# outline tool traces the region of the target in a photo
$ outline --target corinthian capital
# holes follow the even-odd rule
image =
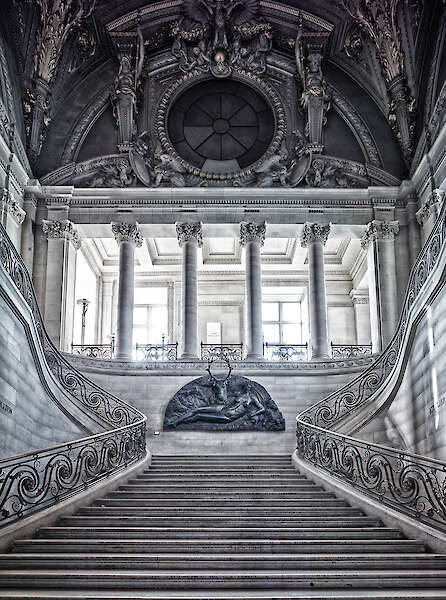
[[[426,201],[416,213],[416,217],[419,224],[422,225],[429,219],[432,214],[434,214],[436,219],[439,213],[441,205],[445,197],[445,191],[440,189],[435,189]]]
[[[266,229],[266,223],[264,222],[259,223],[249,222],[242,222],[240,225],[240,244],[243,248],[248,242],[256,241],[259,242],[262,247],[264,245]]]
[[[181,248],[184,242],[195,240],[198,246],[201,247],[202,245],[202,228],[201,223],[176,223],[176,231],[179,244]]]
[[[361,240],[361,246],[366,251],[372,242],[378,240],[394,240],[395,235],[399,233],[399,221],[385,221],[373,220],[368,224],[365,232]]]
[[[81,241],[78,233],[75,228],[73,223],[70,220],[67,219],[59,221],[42,220],[42,229],[48,240],[49,239],[64,239],[71,242],[77,251],[81,246]]]
[[[326,224],[324,225],[316,223],[306,223],[305,222],[301,239],[301,246],[305,248],[310,244],[320,240],[325,246],[330,232],[330,224]]]
[[[7,212],[12,216],[16,223],[20,225],[24,220],[26,213],[18,204],[14,199],[12,195],[8,190],[4,189],[0,189],[0,201],[3,205]]]
[[[116,241],[118,245],[122,242],[130,242],[134,243],[137,247],[141,247],[143,242],[141,235],[139,230],[138,223],[112,222],[112,231],[114,235]]]

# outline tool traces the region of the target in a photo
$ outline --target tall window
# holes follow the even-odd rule
[[[302,343],[302,308],[300,302],[282,301],[267,301],[262,303],[263,329],[264,341],[268,343],[279,344],[298,344]]]
[[[140,344],[158,344],[162,342],[163,336],[167,344],[168,340],[167,288],[147,287],[140,287],[135,288],[134,299],[134,315],[133,342]]]
[[[96,322],[97,300],[96,296],[97,292],[97,279],[94,272],[88,263],[82,251],[78,251],[76,258],[75,296],[73,335],[73,344],[80,344],[82,336],[82,304],[77,301],[84,299],[88,300],[88,307],[85,316],[85,321],[84,344],[93,344],[95,341],[95,328]]]

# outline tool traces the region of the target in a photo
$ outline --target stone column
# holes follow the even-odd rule
[[[362,248],[367,251],[369,286],[371,332],[372,336],[372,352],[380,352],[386,347],[393,335],[398,321],[398,307],[395,251],[394,242],[395,236],[399,231],[398,221],[382,221],[374,220],[368,224],[361,241]]]
[[[76,252],[81,246],[80,238],[71,221],[65,219],[60,221],[42,220],[42,229],[47,238],[47,255],[44,302],[45,325],[48,333],[56,347],[63,351],[69,351],[72,340],[74,319],[76,260]]]
[[[198,286],[197,263],[197,255],[198,247],[202,247],[202,234],[201,223],[176,223],[176,230],[178,241],[183,253],[182,260],[182,294],[181,313],[182,317],[181,321],[182,331],[181,337],[182,341],[182,359],[198,359]]]
[[[349,293],[353,303],[355,316],[356,334],[356,344],[371,344],[371,338],[370,316],[369,301],[369,295],[367,289],[354,289]]]
[[[262,287],[261,280],[261,248],[264,244],[266,228],[265,222],[259,223],[248,222],[240,224],[240,245],[245,248],[245,291],[246,313],[246,345],[247,349],[246,360],[254,361],[263,359]]]
[[[408,202],[407,207],[408,229],[409,246],[410,264],[411,268],[414,265],[421,249],[421,231],[420,226],[417,219],[417,204],[414,200],[413,202]]]
[[[441,207],[445,197],[445,191],[437,188],[428,198],[417,212],[416,217],[421,227],[421,240],[423,245],[425,244],[430,234],[441,209]]]
[[[116,360],[128,361],[132,360],[134,295],[134,266],[135,246],[142,247],[142,240],[137,223],[127,223],[119,222],[117,223],[112,223],[112,230],[119,247],[119,265],[118,298],[117,341]]]
[[[168,322],[168,343],[175,343],[174,335],[175,317],[175,285],[174,281],[169,281],[167,288],[167,300]]]
[[[330,224],[325,225],[314,223],[305,223],[301,240],[301,246],[308,249],[309,283],[309,303],[310,325],[311,359],[320,360],[329,358],[328,340],[327,317],[326,288],[325,284],[324,261],[323,249],[330,232]]]
[[[21,255],[24,262],[31,277],[33,273],[34,251],[34,235],[33,226],[36,216],[37,203],[34,194],[26,193],[23,206],[25,213],[24,220],[22,224],[21,239]]]
[[[106,344],[110,343],[110,337],[112,333],[112,315],[113,293],[113,289],[114,281],[102,281],[102,310],[101,339],[101,343]]]
[[[36,216],[34,238],[34,253],[32,279],[35,292],[40,311],[43,318],[45,317],[45,304],[46,282],[47,267],[48,241],[43,229],[44,216],[46,216],[46,207],[37,207]]]

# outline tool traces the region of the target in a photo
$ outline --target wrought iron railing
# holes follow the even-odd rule
[[[435,272],[440,254],[446,243],[446,204],[444,204],[434,227],[411,272],[406,295],[397,330],[384,352],[357,378],[326,398],[299,414],[297,418],[297,452],[298,456],[384,504],[442,531],[446,531],[446,462],[412,454],[405,451],[365,442],[336,432],[336,427],[345,426],[346,417],[358,415],[360,411],[382,391],[395,368],[403,370],[407,362],[406,338],[410,341],[408,329],[413,327],[419,312],[425,308],[416,306],[417,310],[411,310],[428,278]],[[432,294],[438,294],[440,287],[444,285],[444,274],[440,273],[436,287]],[[380,407],[372,404],[367,417],[369,421]]]
[[[344,359],[357,358],[365,356],[368,356],[372,354],[372,344],[361,344],[351,345],[337,344],[331,343],[331,355],[333,359]]]
[[[71,350],[72,354],[83,356],[89,358],[98,358],[110,360],[114,357],[114,344],[110,343],[111,344],[71,344]]]
[[[265,358],[272,361],[278,361],[303,362],[308,361],[308,343],[302,344],[278,344],[264,343],[263,348],[263,353]]]
[[[153,361],[175,361],[178,357],[178,343],[172,343],[170,344],[136,344],[136,360]]]
[[[124,469],[144,456],[146,452],[146,417],[136,409],[104,390],[88,379],[73,367],[54,346],[45,330],[33,289],[30,277],[22,260],[4,229],[0,224],[0,265],[29,306],[43,353],[48,366],[54,377],[65,393],[71,395],[78,410],[95,419],[106,430],[101,433],[53,447],[23,455],[0,460],[0,526],[7,525],[21,518],[71,496],[113,473]],[[64,406],[65,414],[69,410]]]
[[[201,342],[201,360],[223,360],[227,359],[232,360],[242,360],[243,356],[243,343],[225,344],[210,344]]]

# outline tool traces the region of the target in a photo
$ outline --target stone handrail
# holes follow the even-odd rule
[[[436,294],[444,283],[443,260],[446,249],[446,206],[445,202],[434,227],[412,270],[398,326],[392,340],[381,355],[355,379],[297,416],[297,454],[300,458],[385,504],[439,530],[446,531],[446,462],[363,441],[344,435],[339,430],[353,432],[370,420],[382,409],[386,400],[391,401],[394,396],[392,390],[400,381],[392,379],[397,372],[403,373],[411,346],[411,334],[424,309],[424,303],[418,302],[430,282],[435,280],[435,288],[431,294]]]
[[[46,332],[35,296],[31,280],[23,262],[4,229],[0,224],[0,267],[7,275],[30,309],[42,351],[48,366],[56,381],[65,394],[69,394],[76,405],[85,413],[94,415],[105,431],[85,438],[22,455],[0,460],[0,526],[8,525],[21,518],[74,495],[78,492],[143,458],[146,453],[146,417],[136,409],[104,390],[84,376],[71,365],[54,346]]]

